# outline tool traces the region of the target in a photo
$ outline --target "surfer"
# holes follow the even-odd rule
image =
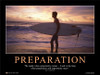
[[[53,35],[50,43],[51,43],[51,52],[53,52],[54,44],[53,42],[55,41],[56,47],[56,52],[58,52],[58,33],[60,28],[60,24],[58,19],[57,16],[57,12],[52,12],[52,16],[54,19],[54,23],[55,23],[57,27],[56,31]]]

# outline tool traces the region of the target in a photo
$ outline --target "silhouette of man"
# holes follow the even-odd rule
[[[57,18],[57,12],[52,12],[52,16],[54,19],[54,23],[55,23],[57,27],[56,31],[53,35],[50,43],[51,43],[51,54],[53,51],[54,46],[54,42],[55,40],[56,48],[56,52],[58,52],[58,33],[60,28],[60,24],[58,19]]]

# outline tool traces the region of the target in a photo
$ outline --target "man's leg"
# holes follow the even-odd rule
[[[58,52],[58,36],[57,36],[55,41],[56,45],[56,52]]]
[[[54,44],[53,46],[54,37],[55,36],[53,36],[50,43],[51,43],[51,52],[53,52]]]

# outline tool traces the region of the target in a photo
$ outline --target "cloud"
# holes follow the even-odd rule
[[[85,19],[88,20],[93,20],[95,19],[91,16],[81,16]]]
[[[91,14],[91,16],[94,12],[93,8],[95,7],[91,6],[89,7],[88,5],[87,7],[85,6],[82,7],[82,6],[78,7],[73,7],[72,10],[70,10],[69,14],[76,15],[87,15]]]
[[[59,6],[61,5],[57,6],[12,6],[8,5],[10,6],[6,6],[6,16],[7,20],[15,20],[28,21],[35,22],[33,21],[37,22],[35,21],[45,22],[49,22],[53,21],[52,17],[52,13],[53,11],[57,11],[58,13],[58,18],[59,18],[61,22],[65,22],[69,23],[68,22],[72,23],[73,21],[73,23],[77,22],[75,23],[80,22],[78,23],[83,22],[87,22],[87,21],[91,23],[92,21],[93,23],[94,17],[94,6]]]

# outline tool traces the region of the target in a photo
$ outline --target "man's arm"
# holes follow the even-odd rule
[[[59,20],[56,20],[57,27],[56,31],[54,35],[57,35],[60,29],[60,25]]]

